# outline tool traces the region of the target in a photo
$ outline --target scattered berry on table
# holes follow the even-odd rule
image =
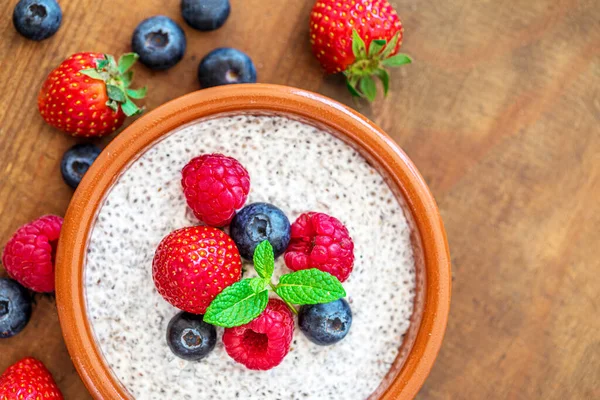
[[[246,206],[237,213],[233,219],[230,226],[230,234],[237,246],[242,257],[248,260],[252,260],[256,247],[263,241],[268,240],[273,248],[274,256],[278,258],[286,249],[290,240],[290,223],[286,215],[278,208],[271,204],[258,202]]]
[[[13,23],[16,29],[20,34],[29,39],[39,41],[46,39],[54,35],[60,27],[62,19],[62,11],[58,3],[54,0],[20,0],[15,7],[13,13]]]
[[[313,53],[327,74],[343,72],[347,79],[347,85],[352,95],[366,98],[371,101],[375,98],[377,89],[373,77],[378,77],[382,82],[386,95],[389,87],[389,75],[385,68],[411,63],[410,57],[398,53],[403,40],[403,27],[397,13],[387,0],[362,0],[350,1],[328,0],[317,0],[310,14],[310,39]]]
[[[256,69],[250,57],[241,51],[231,48],[218,48],[207,54],[201,61],[198,68],[198,79],[202,88],[207,88],[222,85],[244,83],[255,83],[257,79]]]
[[[216,342],[216,329],[213,325],[203,322],[203,316],[184,312],[180,312],[174,316],[168,324],[167,333],[167,342],[169,347],[176,356],[189,361],[198,361],[204,358],[214,349]]]
[[[174,306],[184,311],[195,314],[204,314],[207,308],[215,297],[226,287],[240,280],[241,276],[241,258],[233,240],[224,232],[216,228],[204,226],[196,226],[176,230],[165,237],[159,245],[155,253],[152,270],[155,286],[164,299]]]
[[[2,256],[2,263],[9,275],[25,287],[37,292],[53,292],[55,288],[54,276],[55,264],[55,255],[63,219],[53,215],[46,215],[19,228],[9,240],[4,249]]]
[[[184,20],[192,27],[201,31],[209,31],[218,29],[223,25],[229,16],[231,8],[229,0],[181,0],[181,10]]]
[[[300,330],[305,334],[308,339],[317,344],[322,345],[330,345],[338,342],[344,338],[348,333],[352,323],[352,313],[349,305],[345,299],[340,299],[329,303],[301,306],[299,313],[298,320]]]
[[[29,321],[32,309],[31,299],[26,289],[14,280],[6,278],[0,278],[0,338],[8,338],[17,334],[23,330]]]
[[[88,137],[100,137],[116,131],[123,123],[126,117],[142,112],[131,99],[144,98],[146,89],[130,89],[132,74],[129,70],[137,59],[137,55],[132,53],[123,55],[118,62],[110,55],[86,52],[71,55],[48,75],[38,95],[38,109],[44,120],[49,124],[73,136]]]
[[[347,229],[340,221],[335,218],[323,213],[310,212],[301,215],[291,226],[291,236],[290,243],[284,256],[287,267],[295,271],[306,269],[315,268],[334,275],[342,282],[346,280],[352,271],[354,259],[354,245]]]
[[[187,203],[198,219],[208,225],[220,227],[229,224],[235,215],[235,211],[241,208],[246,202],[250,187],[250,178],[248,172],[236,159],[220,154],[205,154],[191,160],[182,170],[182,184]]]
[[[51,400],[62,400],[64,399],[50,372],[39,360],[31,357],[27,357],[9,367],[5,371],[0,377],[0,399],[13,400],[21,399],[30,400],[38,399]]]
[[[78,186],[84,175],[100,153],[101,151],[98,147],[92,144],[77,144],[64,153],[61,163],[61,173],[64,180],[69,186],[75,189]]]
[[[223,343],[226,351],[234,360],[253,370],[268,370],[280,364],[289,351],[293,337],[294,321],[292,313],[288,307],[283,301],[276,299],[270,299],[266,308],[261,315],[248,324],[232,328],[225,328],[223,336]]]
[[[186,49],[186,39],[185,34],[181,27],[174,21],[168,17],[164,16],[155,16],[144,20],[137,26],[133,34],[131,46],[134,52],[139,54],[141,62],[149,68],[155,70],[165,70],[170,68],[177,64],[183,57]]]

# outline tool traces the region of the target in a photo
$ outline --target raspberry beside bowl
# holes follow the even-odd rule
[[[410,160],[387,135],[359,114],[332,100],[316,94],[293,88],[271,85],[254,84],[226,86],[199,91],[172,101],[142,117],[111,142],[92,166],[76,192],[66,216],[57,256],[57,299],[60,321],[67,346],[79,373],[93,396],[99,399],[130,399],[127,393],[107,366],[95,341],[87,316],[84,295],[83,275],[88,239],[95,218],[105,194],[124,169],[141,153],[166,134],[183,125],[202,118],[245,113],[288,116],[322,128],[355,147],[386,179],[401,204],[412,227],[412,242],[415,258],[417,283],[414,309],[410,326],[397,358],[386,377],[372,397],[382,399],[409,399],[415,396],[430,371],[441,344],[448,316],[450,296],[450,261],[444,229],[434,200],[425,183]]]

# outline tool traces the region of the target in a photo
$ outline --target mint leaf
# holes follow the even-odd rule
[[[101,73],[94,69],[84,69],[79,72],[93,79],[100,80],[105,80],[105,78]]]
[[[273,273],[274,269],[274,254],[272,246],[268,240],[264,240],[256,248],[254,252],[253,259],[254,267],[259,276],[266,279],[270,279]]]
[[[408,55],[404,54],[398,54],[396,55],[391,57],[383,60],[382,63],[384,66],[391,67],[395,67],[400,66],[405,64],[409,64],[413,61],[412,60]]]
[[[384,69],[379,69],[373,72],[381,81],[384,89],[384,95],[387,96],[389,89],[389,82],[390,78],[388,72]]]
[[[138,54],[131,52],[133,53],[128,53],[124,54],[119,58],[118,65],[118,69],[120,74],[124,74],[126,72],[135,64],[139,57]]]
[[[147,87],[142,87],[144,88],[136,89],[126,89],[125,91],[128,96],[134,99],[142,99],[146,96],[147,92]]]
[[[375,99],[377,91],[375,81],[369,76],[362,78],[359,83],[359,87],[364,96],[370,101],[372,101]]]
[[[355,29],[353,29],[352,36],[352,51],[356,58],[360,59],[365,58],[366,54],[366,47],[365,43],[358,33]]]
[[[261,277],[256,277],[254,278],[250,278],[248,279],[250,287],[251,287],[254,292],[258,294],[259,293],[266,289],[269,283],[269,279],[259,278]]]
[[[371,42],[369,48],[369,56],[372,56],[377,54],[382,50],[386,43],[386,41],[381,39],[376,39]]]
[[[204,321],[210,324],[225,327],[233,327],[243,325],[250,322],[262,313],[266,307],[269,299],[267,290],[256,292],[258,285],[250,279],[244,279],[224,289],[212,302],[206,311],[204,317]]]
[[[287,302],[300,305],[307,304],[314,304],[332,302],[347,295],[341,283],[335,276],[317,269],[307,269],[288,274],[281,276],[279,283],[275,289],[276,293]]]

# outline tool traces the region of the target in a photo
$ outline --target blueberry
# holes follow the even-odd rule
[[[182,59],[186,49],[186,41],[185,34],[181,27],[171,19],[165,16],[154,16],[143,21],[138,25],[133,34],[132,43],[132,50],[140,56],[140,61],[148,67],[154,70],[165,70],[171,68]]]
[[[61,173],[64,180],[69,186],[76,189],[88,169],[98,156],[101,151],[98,147],[92,144],[77,144],[64,153],[61,163]]]
[[[33,40],[40,41],[50,37],[56,33],[61,25],[62,17],[62,11],[56,0],[20,0],[15,7],[13,13],[13,23],[17,31],[26,38]]]
[[[352,313],[348,303],[344,299],[340,299],[333,302],[323,304],[307,305],[303,305],[300,309],[298,319],[299,327],[309,340],[319,345],[330,345],[338,342],[346,336],[352,324]]]
[[[273,248],[275,257],[277,257],[285,251],[290,241],[290,223],[287,217],[279,208],[267,203],[254,203],[245,207],[236,214],[231,223],[230,228],[230,235],[236,244],[242,257],[248,260],[252,260],[255,248],[263,241],[268,240]]]
[[[181,9],[182,15],[186,22],[192,27],[201,31],[211,31],[219,28],[224,24],[228,17],[231,9],[229,0],[181,0]]]
[[[255,66],[249,56],[238,50],[231,48],[219,48],[210,52],[201,60],[198,70],[198,78],[200,85],[204,88],[212,87],[222,85],[242,83],[255,83],[257,78]]]
[[[26,289],[14,280],[6,278],[0,278],[0,338],[8,338],[14,336],[24,329],[30,319],[32,308],[30,296]]]
[[[199,361],[208,355],[214,349],[216,342],[216,330],[214,326],[203,321],[203,315],[198,315],[185,312],[180,312],[172,318],[168,325],[167,332],[167,342],[170,348],[175,355],[183,359],[190,361]]]

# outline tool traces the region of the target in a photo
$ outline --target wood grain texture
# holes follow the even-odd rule
[[[370,105],[353,103],[339,77],[324,77],[309,50],[307,20],[313,0],[232,0],[233,15],[222,29],[209,33],[196,32],[183,24],[176,1],[60,0],[64,13],[63,25],[55,37],[40,43],[26,41],[15,32],[10,19],[16,0],[0,2],[0,243],[4,244],[17,227],[45,213],[64,214],[72,193],[59,176],[59,163],[63,152],[76,141],[45,125],[36,111],[36,94],[46,74],[69,54],[84,50],[117,53],[128,51],[132,31],[142,18],[166,13],[184,26],[189,43],[185,59],[169,72],[154,73],[136,66],[137,82],[149,85],[148,110],[197,88],[196,67],[203,55],[217,46],[234,46],[248,53],[256,63],[260,82],[284,84],[316,91],[355,107],[385,129],[415,161],[438,200],[447,229],[454,268],[453,302],[447,334],[440,356],[419,397],[425,399],[600,399],[600,259],[598,255],[600,216],[600,9],[596,0],[456,0],[421,2],[414,0],[392,0],[406,25],[404,51],[415,57],[415,64],[393,72],[391,95]],[[89,398],[70,361],[60,333],[54,299],[38,295],[31,322],[24,332],[15,338],[0,341],[0,371],[26,354],[38,357],[51,369],[67,399]]]

